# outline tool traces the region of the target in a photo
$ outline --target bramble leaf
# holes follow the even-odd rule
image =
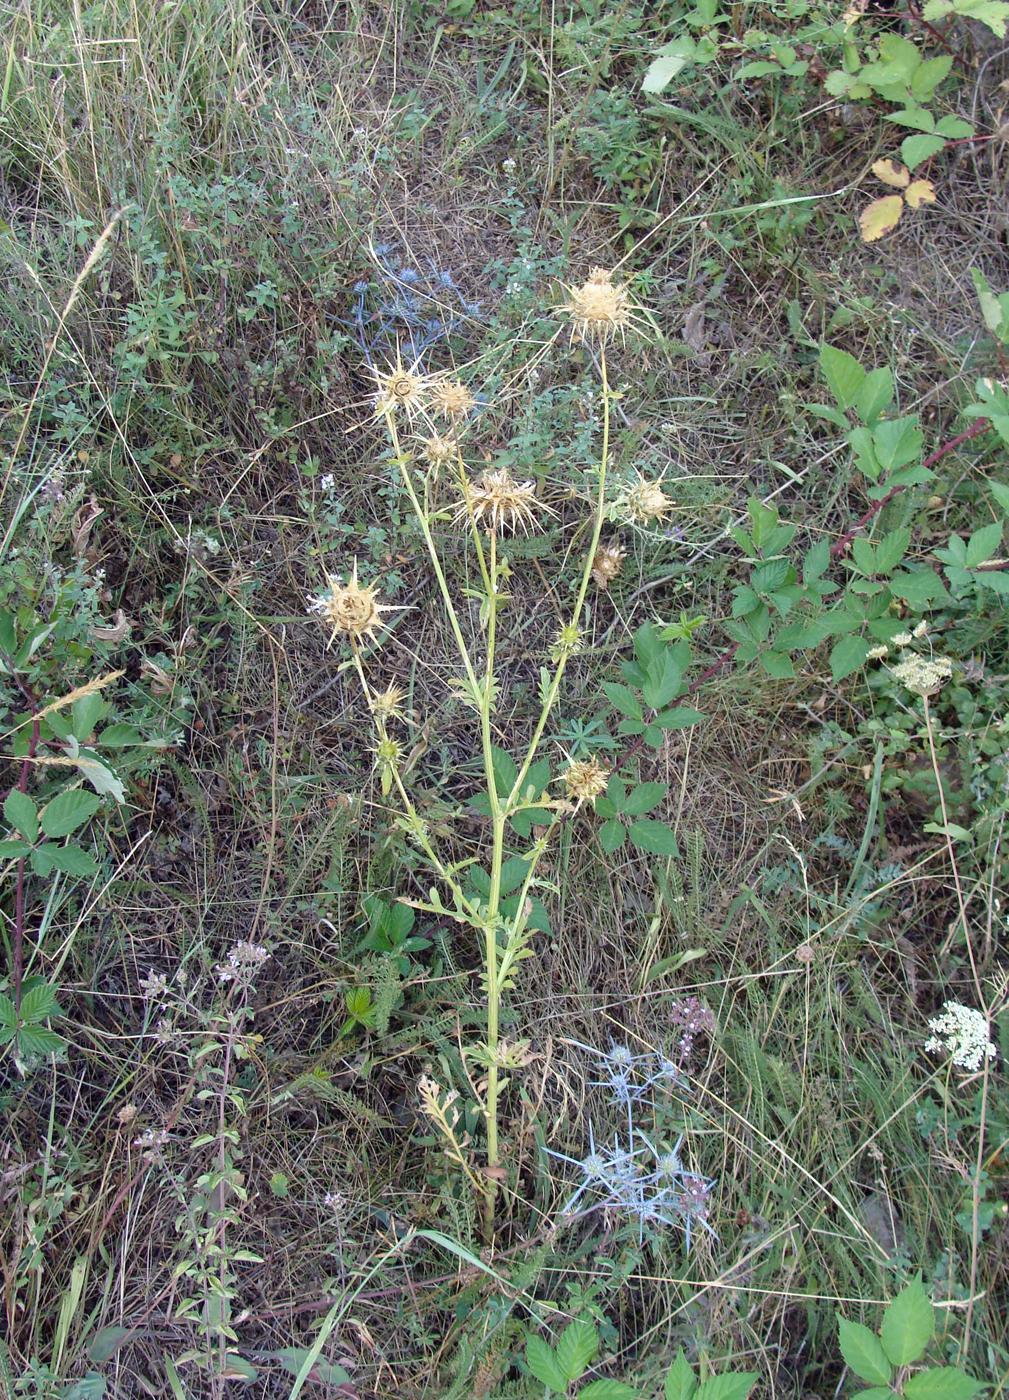
[[[895,195],[877,199],[864,208],[859,216],[859,227],[862,241],[866,243],[874,242],[893,230],[899,222],[904,208],[904,202],[901,196]]]

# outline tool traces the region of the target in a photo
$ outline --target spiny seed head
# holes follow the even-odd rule
[[[391,719],[405,720],[405,716],[402,709],[407,697],[402,688],[396,685],[391,685],[383,691],[376,694],[372,697],[372,709],[376,717],[384,721]]]
[[[605,792],[610,772],[594,757],[589,759],[573,761],[561,776],[566,792],[571,799],[580,803],[584,801],[594,802],[596,798]]]
[[[371,371],[376,381],[376,392],[375,397],[376,413],[380,415],[402,410],[409,419],[423,413],[427,406],[431,388],[429,380],[419,373],[416,365],[407,369],[398,354],[396,363],[383,369],[373,367]]]
[[[401,755],[401,747],[398,741],[386,734],[378,740],[374,748],[374,752],[377,763],[384,768],[394,767],[398,765]]]
[[[661,481],[657,482],[647,480],[639,474],[637,481],[626,493],[625,500],[627,515],[634,523],[645,524],[653,520],[660,519],[673,508],[674,502],[662,489]]]
[[[553,512],[535,497],[535,484],[531,481],[517,482],[506,468],[485,470],[474,482],[468,484],[464,491],[465,499],[457,514],[457,520],[471,515],[478,525],[490,533],[497,533],[506,529],[528,531],[528,527],[535,523],[536,511]]]
[[[379,603],[375,586],[363,586],[358,582],[357,563],[355,559],[350,579],[346,583],[336,576],[328,576],[328,591],[309,600],[309,611],[320,615],[333,629],[329,647],[339,633],[346,635],[353,645],[366,636],[374,640],[376,630],[381,624],[381,613],[396,610],[393,605]]]
[[[436,469],[454,460],[457,450],[454,439],[434,434],[421,442],[421,456],[428,464]]]
[[[566,659],[578,653],[582,648],[584,641],[582,632],[576,623],[567,623],[560,626],[550,648],[550,659],[555,663],[559,662],[562,658]]]
[[[593,558],[591,573],[594,582],[599,589],[606,590],[619,575],[627,552],[617,543],[612,541],[600,545]]]
[[[452,421],[456,421],[465,418],[475,408],[475,399],[467,386],[457,380],[443,379],[438,381],[432,386],[430,398],[431,405],[435,412]]]
[[[626,286],[612,282],[613,273],[601,268],[594,268],[585,282],[579,287],[567,287],[568,299],[561,307],[561,311],[570,321],[572,339],[604,346],[619,334],[621,340],[636,319]]]

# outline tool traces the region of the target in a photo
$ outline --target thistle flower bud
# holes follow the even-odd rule
[[[405,715],[402,708],[407,698],[402,688],[396,685],[391,685],[383,691],[372,696],[371,707],[375,717],[385,722],[391,719],[405,721]]]
[[[579,803],[586,801],[594,803],[595,799],[605,792],[609,777],[609,771],[594,757],[589,759],[573,761],[561,776],[567,795],[573,800]]]
[[[377,416],[401,410],[411,419],[425,412],[430,391],[430,381],[418,371],[416,364],[407,370],[398,354],[396,363],[383,370],[373,367],[371,371],[376,382],[375,407]]]
[[[469,388],[458,380],[443,379],[434,383],[431,389],[430,401],[433,411],[454,422],[466,418],[475,407],[476,401]]]
[[[613,283],[613,272],[595,267],[581,287],[567,287],[568,299],[561,307],[561,314],[567,317],[571,326],[571,339],[604,347],[618,335],[623,340],[627,330],[633,326],[636,319],[628,291],[624,285]]]
[[[657,482],[650,481],[639,474],[637,480],[623,498],[628,518],[635,523],[644,524],[661,518],[673,508],[674,502],[662,489],[661,480]]]

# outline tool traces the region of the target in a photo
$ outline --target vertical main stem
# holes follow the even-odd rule
[[[492,530],[489,537],[487,651],[481,711],[481,731],[485,773],[491,811],[492,833],[492,850],[490,884],[487,907],[484,954],[486,983],[488,1068],[486,1098],[487,1164],[490,1172],[485,1200],[485,1234],[489,1242],[493,1237],[496,1190],[495,1170],[499,1164],[498,1113],[499,1071],[495,1062],[499,1039],[500,998],[497,937],[500,903],[506,814],[496,789],[491,730],[498,593],[497,531]]]

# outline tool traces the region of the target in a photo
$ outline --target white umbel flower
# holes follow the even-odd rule
[[[947,1001],[938,1016],[930,1019],[928,1025],[933,1034],[923,1047],[927,1053],[944,1053],[951,1056],[954,1065],[970,1072],[979,1072],[985,1060],[995,1060],[998,1051],[989,1038],[989,1022],[980,1011],[957,1002]]]

